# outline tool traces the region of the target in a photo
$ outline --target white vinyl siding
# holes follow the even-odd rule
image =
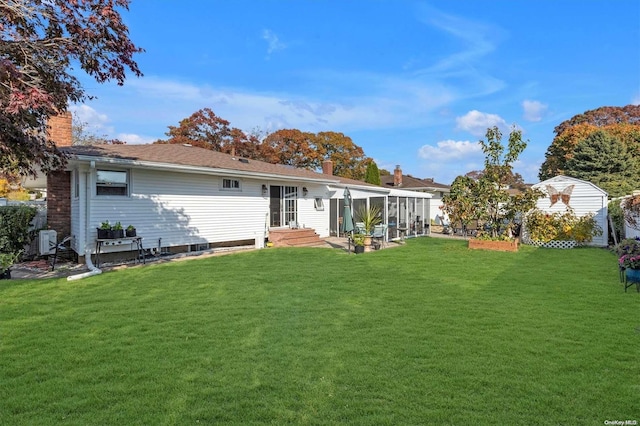
[[[119,200],[117,197],[96,197],[92,200],[91,221],[95,239],[95,227],[105,219],[113,223],[120,221],[124,227],[131,224],[136,227],[138,235],[143,237],[144,248],[158,247],[161,238],[161,247],[254,239],[256,232],[264,233],[268,201],[261,194],[261,181],[244,181],[243,192],[221,190],[220,186],[222,181],[219,176],[139,170],[133,169],[130,174],[134,183],[130,189],[130,197]]]

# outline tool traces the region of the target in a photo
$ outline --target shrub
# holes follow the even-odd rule
[[[30,242],[33,236],[29,229],[32,221],[37,213],[36,208],[27,206],[2,206],[0,209],[0,253],[12,254],[17,256],[24,250],[24,246]]]
[[[592,241],[593,237],[602,235],[602,230],[595,220],[593,212],[589,214],[579,217],[576,216],[573,210],[569,208],[566,212],[545,213],[537,209],[535,209],[528,213],[526,217],[526,228],[530,239],[534,241],[548,242],[554,240],[572,240],[580,243],[584,243]]]

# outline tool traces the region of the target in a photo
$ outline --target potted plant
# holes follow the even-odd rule
[[[121,222],[118,221],[113,225],[112,230],[113,234],[112,238],[123,238],[125,234]]]
[[[107,220],[102,222],[99,228],[97,228],[97,235],[98,239],[106,239],[113,238],[112,235],[112,228],[110,222]]]
[[[619,266],[624,269],[625,279],[625,292],[626,288],[635,283],[639,292],[640,292],[640,254],[634,255],[629,254],[625,254],[619,258]]]
[[[354,249],[355,254],[364,253],[365,238],[364,234],[357,233],[353,235]]]
[[[616,248],[616,252],[618,256],[618,263],[620,271],[620,277],[622,282],[626,281],[637,284],[640,292],[640,237],[628,238],[621,241]]]
[[[15,253],[0,253],[0,279],[11,279],[10,267],[14,264],[18,257]]]
[[[373,206],[367,207],[363,207],[359,209],[356,213],[357,222],[358,221],[362,223],[364,227],[364,245],[366,248],[370,248],[372,241],[372,237],[373,231],[375,226],[381,223],[381,215],[380,208]]]
[[[132,225],[128,225],[125,231],[126,235],[126,237],[136,237],[136,228]]]

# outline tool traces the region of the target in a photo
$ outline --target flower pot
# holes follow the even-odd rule
[[[124,234],[125,236],[124,230],[120,229],[118,230],[112,230],[112,234],[111,238],[115,239],[124,238]]]
[[[100,239],[104,239],[113,238],[109,235],[111,235],[111,230],[109,229],[110,230],[105,229],[97,228],[97,238]]]
[[[126,230],[126,237],[136,237],[136,229],[132,229],[134,230]]]
[[[624,289],[626,293],[628,288],[635,284],[638,292],[640,292],[640,269],[627,268],[625,271],[625,278]]]
[[[359,254],[364,253],[365,247],[363,246],[355,246],[354,249],[354,253]]]
[[[7,269],[0,273],[0,280],[3,279],[11,279],[11,273],[10,269]]]
[[[626,278],[628,283],[629,282],[640,283],[640,269],[633,269],[627,268],[625,271]]]

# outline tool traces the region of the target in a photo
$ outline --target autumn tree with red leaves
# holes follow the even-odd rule
[[[316,169],[321,160],[320,154],[317,151],[315,145],[315,134],[308,132],[303,132],[297,129],[281,129],[270,134],[265,138],[264,143],[272,152],[271,158],[268,161],[272,163],[283,164],[299,168]]]
[[[640,157],[640,105],[628,105],[623,107],[602,107],[577,115],[555,127],[554,131],[556,135],[545,155],[546,158],[540,169],[539,178],[544,180],[560,174],[566,174],[568,161],[573,157],[577,146],[595,132],[602,131],[615,139],[617,143],[623,145],[624,150],[637,158]]]
[[[165,133],[169,138],[165,140],[159,140],[154,143],[164,144],[187,144],[216,151],[235,155],[242,157],[265,161],[271,161],[273,155],[270,150],[262,146],[262,142],[254,135],[248,134],[237,128],[230,127],[230,122],[218,116],[208,107],[197,111],[190,116],[180,121],[178,126],[169,126],[169,131]]]
[[[281,129],[266,135],[262,140],[255,134],[248,134],[239,129],[230,126],[230,122],[218,116],[208,107],[194,113],[189,117],[180,121],[178,126],[169,126],[168,139],[155,141],[154,143],[187,144],[238,156],[277,164],[281,164],[318,171],[322,171],[322,162],[327,159],[333,160],[334,175],[360,180],[364,179],[366,168],[371,159],[366,157],[362,148],[353,143],[350,137],[338,132],[321,132],[316,134],[295,129]]]
[[[115,80],[120,86],[124,83],[127,70],[138,76],[142,75],[133,56],[143,50],[134,45],[128,35],[128,29],[123,22],[119,10],[128,10],[129,0],[0,0],[0,169],[16,171],[22,174],[33,173],[38,166],[46,171],[60,167],[64,162],[64,157],[47,136],[47,122],[50,117],[66,111],[68,103],[84,101],[88,96],[79,81],[72,73],[72,63],[76,64],[99,83]]]

